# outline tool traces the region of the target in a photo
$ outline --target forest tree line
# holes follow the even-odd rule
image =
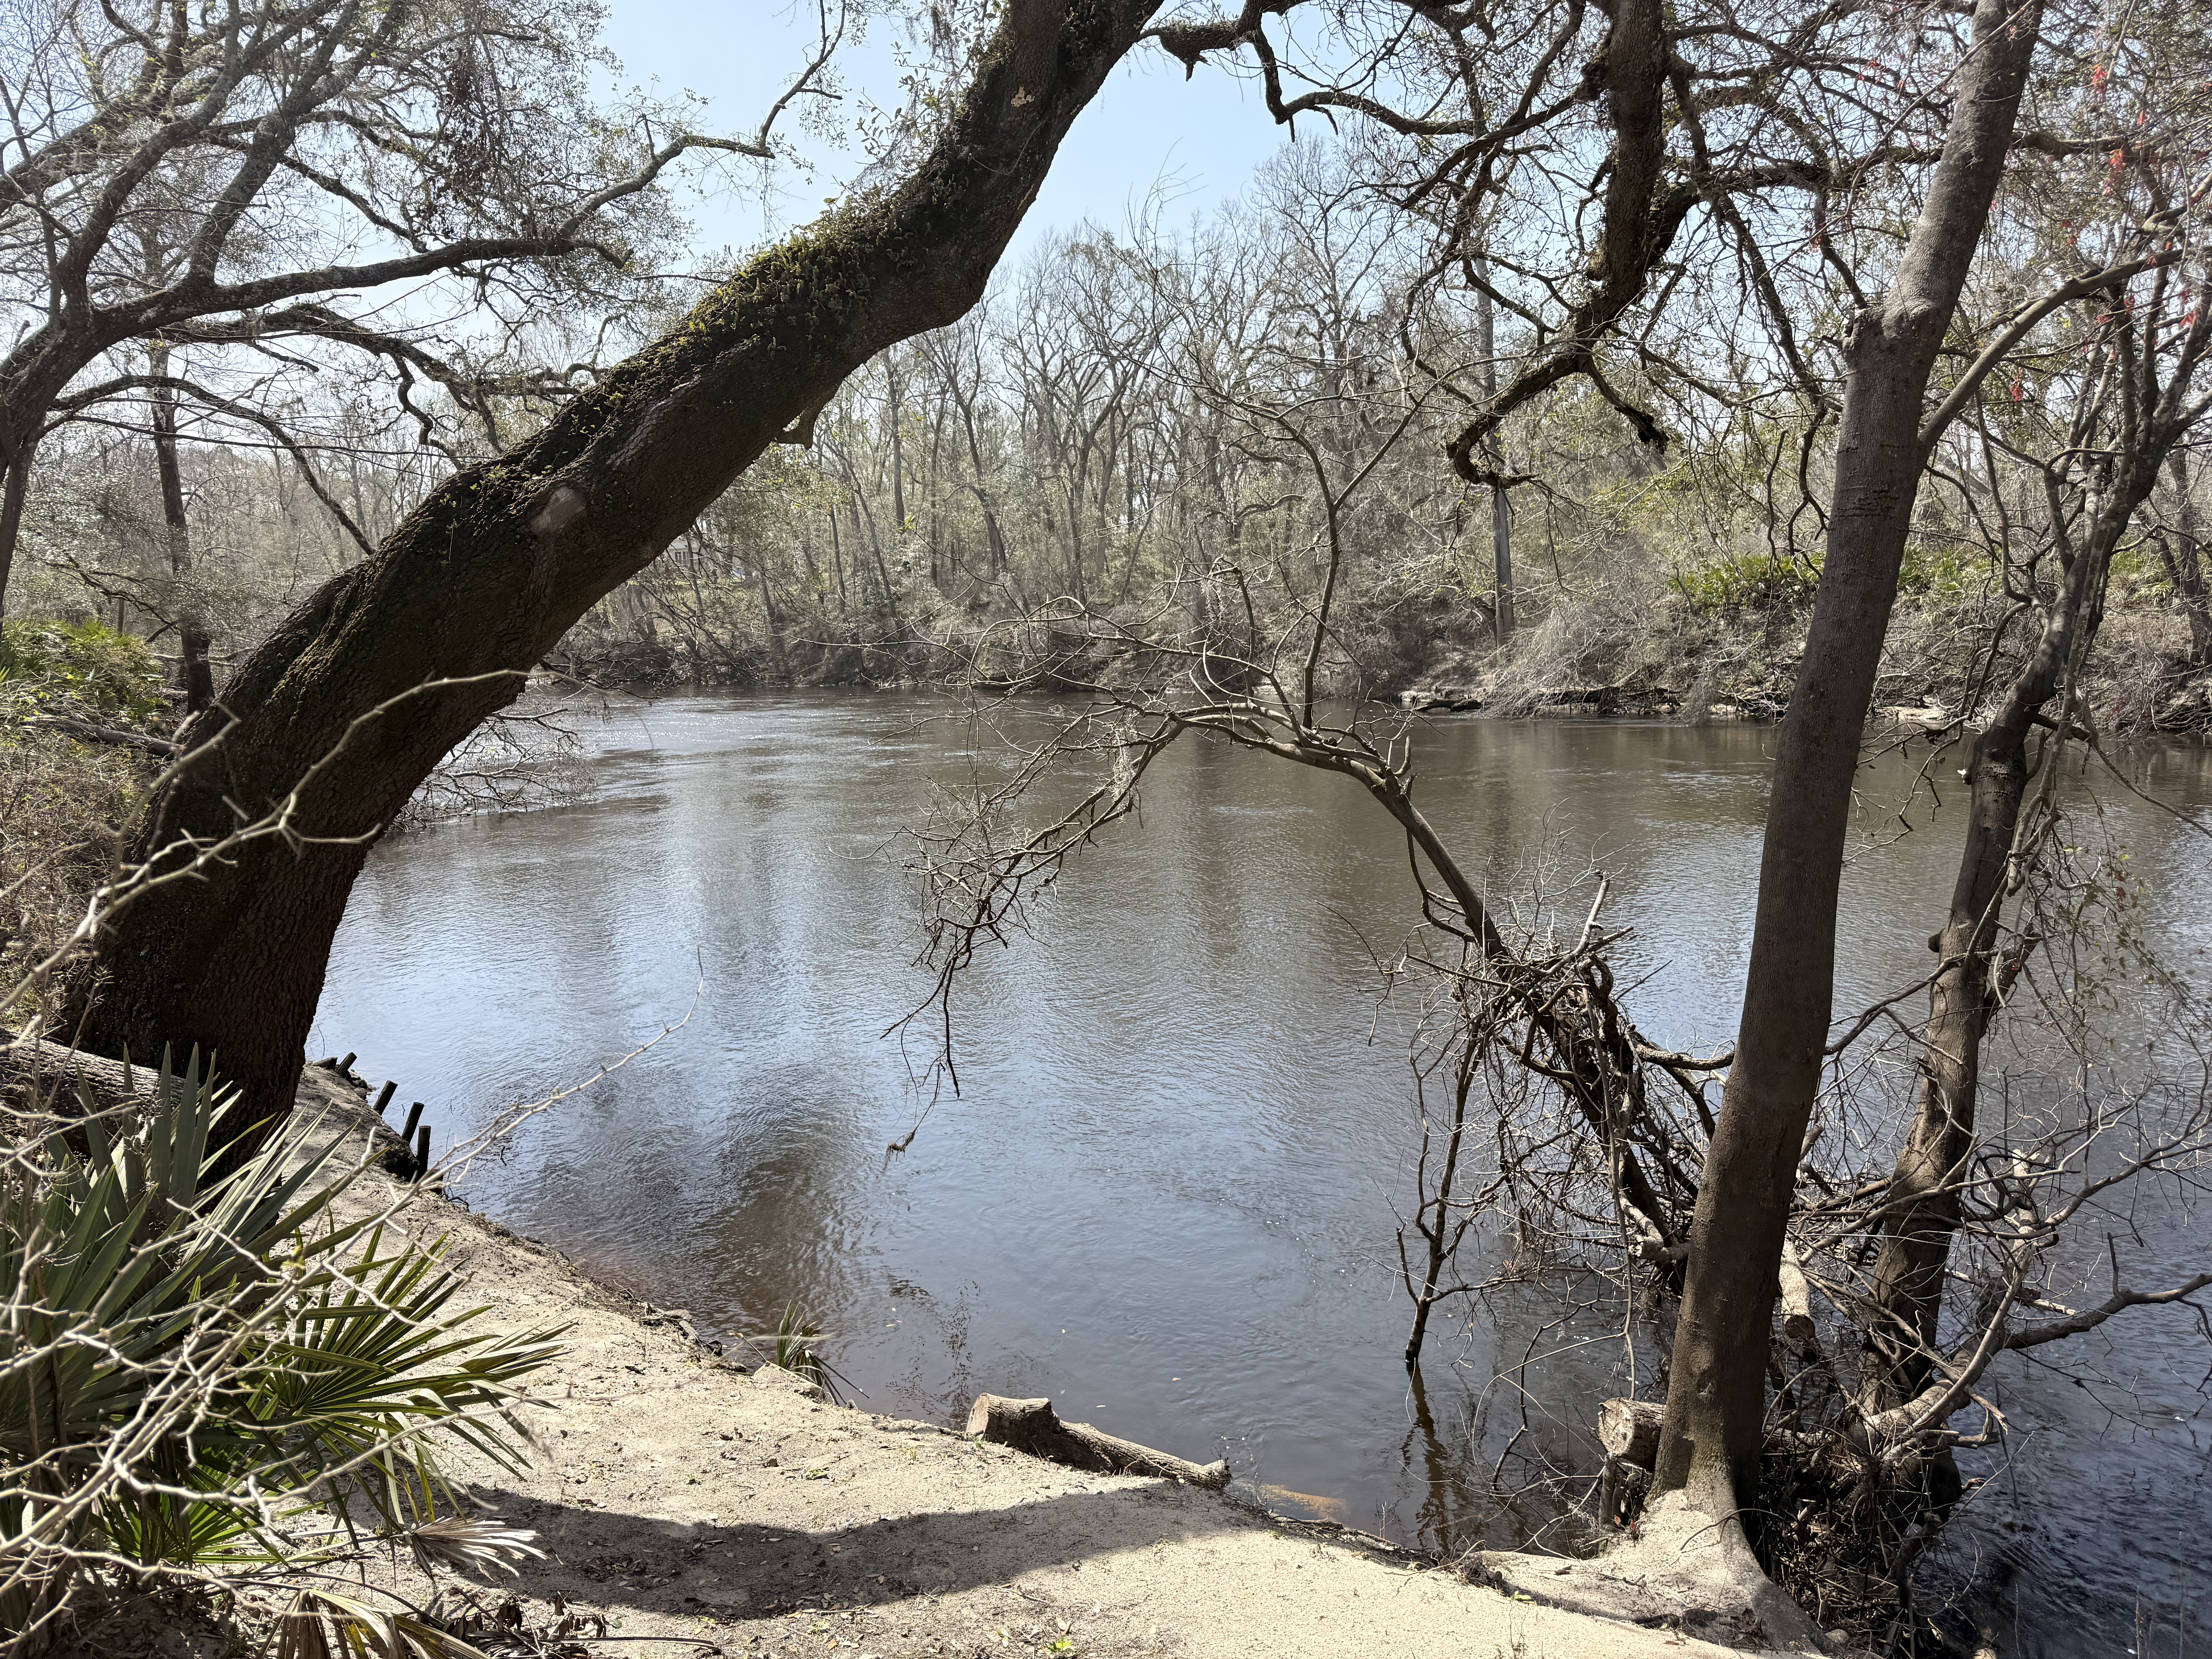
[[[1506,489],[1470,481],[1443,459],[1470,405],[1545,356],[1541,313],[1516,301],[1501,227],[1495,292],[1437,282],[1438,227],[1395,204],[1408,157],[1389,145],[1309,138],[1281,153],[1237,204],[1182,223],[1162,198],[1115,228],[1088,223],[1051,234],[957,324],[898,344],[853,375],[813,418],[808,443],[772,449],[645,570],[595,605],[554,659],[601,683],[849,684],[1004,680],[1003,641],[1036,639],[1056,609],[1182,629],[1218,620],[1231,568],[1261,614],[1292,605],[1319,566],[1316,497],[1279,412],[1343,476],[1370,468],[1346,522],[1340,692],[1392,696],[1419,684],[1524,713],[1570,691],[1619,688],[1644,712],[1777,715],[1820,567],[1818,502],[1832,467],[1836,386],[1793,343],[1825,319],[1789,311],[1753,338],[1739,270],[1667,262],[1668,307],[1598,380],[1572,378],[1504,415],[1482,444]],[[359,559],[458,464],[495,458],[592,375],[592,357],[665,314],[647,284],[629,280],[550,325],[535,317],[490,359],[400,389],[332,364],[241,383],[228,351],[163,343],[45,439],[26,495],[17,611],[111,617],[181,662],[188,634],[234,659],[314,584]],[[2028,469],[2059,443],[2098,298],[2013,345],[2001,390],[1951,432],[1917,506],[1881,701],[1957,708],[2008,598],[1995,543],[2051,532],[2051,508]],[[2113,571],[2100,673],[2115,729],[2191,729],[2212,715],[2201,678],[2212,651],[2196,460],[2178,445]],[[1968,302],[1999,314],[2051,243],[2124,223],[2129,176],[2106,179],[2063,228],[2032,167],[1991,237],[2017,248],[2010,269],[1984,256]],[[562,369],[514,370],[517,351],[573,350]]]

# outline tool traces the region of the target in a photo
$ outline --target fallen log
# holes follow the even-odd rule
[[[79,1113],[78,1086],[82,1084],[97,1109],[120,1107],[152,1091],[158,1075],[157,1069],[89,1054],[45,1039],[26,1038],[0,1047],[0,1082],[20,1109],[57,1111],[72,1118]]]
[[[58,730],[78,740],[134,749],[156,758],[173,758],[181,751],[175,742],[125,729],[107,726],[70,715],[33,715],[28,722]]]
[[[1012,1399],[985,1394],[976,1397],[967,1421],[968,1436],[1078,1468],[1164,1477],[1210,1490],[1220,1490],[1231,1477],[1225,1460],[1201,1465],[1112,1436],[1085,1424],[1063,1422],[1055,1416],[1049,1399]]]

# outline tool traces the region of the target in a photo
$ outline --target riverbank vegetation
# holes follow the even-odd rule
[[[1378,197],[1374,159],[1316,146],[1287,154],[1233,210],[1177,230],[1164,209],[1130,226],[1082,226],[1042,246],[955,327],[896,348],[850,377],[817,418],[812,447],[767,456],[683,533],[665,556],[594,604],[550,655],[565,671],[609,686],[1000,684],[999,642],[1059,605],[1127,619],[1194,621],[1221,605],[1216,563],[1236,563],[1261,615],[1293,609],[1313,570],[1314,500],[1297,466],[1205,386],[1285,404],[1358,382],[1356,421],[1310,434],[1334,465],[1357,465],[1358,445],[1420,400],[1344,532],[1343,662],[1329,665],[1333,692],[1474,704],[1517,715],[1557,708],[1772,720],[1784,708],[1821,567],[1805,498],[1826,482],[1826,447],[1801,429],[1763,416],[1773,391],[1747,378],[1656,450],[1639,443],[1600,394],[1574,388],[1501,424],[1500,441],[1525,483],[1509,495],[1504,635],[1492,504],[1437,465],[1461,406],[1410,371],[1402,337],[1413,316],[1431,356],[1474,362],[1480,325],[1415,291],[1426,234]],[[137,435],[56,436],[25,519],[31,603],[58,616],[118,615],[174,652],[180,605],[204,617],[219,663],[250,650],[308,584],[361,556],[346,526],[392,527],[441,477],[440,457],[354,406],[319,412],[315,449],[345,468],[344,496],[289,459],[210,441],[183,448],[200,555],[186,577],[170,571],[155,474]],[[2113,732],[2198,731],[2212,715],[2205,675],[2212,634],[2196,528],[2212,516],[2187,453],[2165,474],[2111,574],[2104,646],[2089,663]],[[1963,439],[1915,514],[1878,693],[1882,702],[1967,712],[1975,647],[2012,607],[1988,557],[1988,479]],[[451,408],[440,440],[458,457],[484,453],[486,434]],[[2013,408],[1987,437],[2011,445],[2038,411]]]
[[[1403,832],[1425,925],[1395,963],[1423,985],[1423,1184],[1405,1259],[1413,1364],[1469,1226],[1509,1215],[1524,1251],[1609,1272],[1668,1382],[1652,1412],[1633,1518],[1655,1573],[1697,1552],[1759,1636],[1923,1646],[1911,1571],[1961,1494],[1954,1454],[2002,1438],[1988,1365],[2203,1291],[2204,1273],[2132,1281],[2112,1241],[2108,1297],[2059,1294],[2081,1252],[2068,1228],[2131,1181],[2191,1181],[2212,1148],[2202,987],[2135,950],[2115,875],[2071,836],[2057,780],[2118,735],[2203,729],[2212,619],[2199,532],[2212,344],[2209,66],[2185,8],[1982,4],[1899,13],[1579,5],[1340,8],[1301,37],[1272,3],[1218,17],[1110,1],[933,17],[876,173],[812,225],[660,302],[645,277],[673,235],[653,184],[691,150],[773,157],[777,118],[828,93],[841,17],[750,140],[613,120],[590,103],[580,17],[317,6],[148,17],[65,4],[8,59],[9,84],[35,88],[0,198],[15,331],[0,368],[0,584],[9,603],[10,865],[19,1027],[114,1056],[215,1052],[249,1125],[186,1176],[212,1193],[285,1134],[329,948],[368,851],[550,661],[574,677],[843,684],[933,680],[1076,699],[1066,732],[921,840],[941,994],[1085,843],[1134,809],[1146,765],[1174,741],[1219,741],[1355,781]],[[1599,891],[1570,951],[1512,927],[1419,808],[1401,734],[1372,712],[1409,694],[1455,706],[1780,719],[1740,1040],[1720,1056],[1656,1049],[1614,988]],[[1254,78],[1273,117],[1313,137],[1218,218],[1083,228],[991,283],[1060,143],[1115,67],[1138,49]],[[1929,975],[1836,1020],[1839,886],[1871,712],[1937,777],[1964,777],[1970,821]],[[46,1120],[17,1138],[25,1182],[77,1192],[106,1152]],[[2103,1010],[2117,983],[2172,1036],[2148,1078],[2112,1066]],[[351,307],[346,293],[449,278],[465,328]],[[2057,1035],[1992,1116],[1984,1063],[2027,1011]],[[9,1490],[30,1533],[65,1514],[31,1441],[9,1448]],[[1019,809],[1067,761],[1109,763],[1038,831]],[[54,80],[23,55],[82,33],[82,76]],[[16,1326],[6,1361],[27,1392],[54,1352]],[[156,697],[145,650],[167,643],[175,695]],[[27,1276],[29,1317],[59,1315]]]

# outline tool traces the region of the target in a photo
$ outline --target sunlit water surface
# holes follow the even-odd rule
[[[690,1012],[683,1030],[542,1118],[461,1188],[469,1203],[723,1332],[763,1330],[793,1299],[838,1334],[830,1354],[875,1409],[952,1422],[976,1391],[1052,1396],[1063,1413],[1199,1458],[1223,1455],[1270,1500],[1450,1550],[1542,1518],[1487,1497],[1494,1462],[1513,1437],[1587,1468],[1591,1402],[1623,1382],[1620,1349],[1595,1326],[1545,1331],[1550,1297],[1499,1298],[1432,1334],[1425,1398],[1412,1398],[1400,1359],[1409,1310],[1395,1274],[1394,1207],[1407,1204],[1413,1117],[1403,1033],[1377,1016],[1370,947],[1388,951],[1411,921],[1403,842],[1350,784],[1218,746],[1187,742],[1155,769],[1141,815],[1079,862],[1038,915],[1037,937],[985,955],[957,996],[960,1089],[921,1116],[930,1033],[884,1036],[928,990],[902,836],[974,774],[975,729],[915,697],[682,695],[586,722],[598,793],[586,804],[455,823],[387,842],[373,855],[337,942],[313,1044],[424,1101],[441,1146],[480,1127],[500,1106],[574,1084]],[[1468,860],[1510,890],[1532,856],[1612,872],[1607,921],[1635,928],[1622,964],[1632,1010],[1653,1036],[1691,1048],[1729,1042],[1745,966],[1771,732],[1759,728],[1458,720],[1417,732],[1420,798]],[[2136,1312],[2092,1340],[2087,1382],[2022,1364],[1992,1377],[2015,1437],[1945,1562],[2003,1652],[2124,1653],[2148,1608],[2170,1649],[2180,1604],[2212,1604],[2208,1352],[2184,1313]],[[1864,842],[1846,878],[1838,1006],[1866,1001],[1923,975],[1959,853],[1954,788],[1906,835],[1879,834],[1905,779],[1893,766],[1865,779]],[[2206,840],[2172,814],[2212,823],[2212,768],[2203,748],[2175,745],[2137,758],[2148,804],[2107,778],[2076,805],[2082,831],[2122,843],[2154,900],[2154,944],[2201,977],[2212,927]],[[2156,1205],[2130,1258],[2142,1285],[2204,1263],[2203,1227]],[[1528,1394],[1490,1386],[1534,1343]]]

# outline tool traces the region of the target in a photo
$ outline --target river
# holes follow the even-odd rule
[[[1494,1462],[1509,1446],[1577,1461],[1595,1399],[1620,1389],[1620,1351],[1534,1291],[1471,1309],[1431,1335],[1425,1398],[1408,1397],[1393,1207],[1406,1205],[1414,1117],[1403,1040],[1377,1015],[1370,945],[1395,946],[1411,917],[1403,844],[1352,785],[1215,744],[1185,742],[1156,767],[1141,814],[1075,864],[1030,938],[985,954],[959,998],[960,1092],[927,1102],[928,1039],[884,1036],[925,993],[916,903],[899,839],[968,769],[975,732],[927,698],[704,693],[621,708],[582,721],[596,792],[586,803],[447,823],[387,841],[372,855],[337,944],[311,1052],[360,1051],[357,1069],[424,1102],[440,1146],[479,1128],[500,1106],[575,1084],[688,1014],[684,1029],[541,1117],[459,1188],[470,1204],[721,1332],[763,1330],[792,1300],[837,1334],[827,1352],[875,1410],[952,1422],[975,1392],[1051,1395],[1063,1414],[1199,1459],[1221,1455],[1273,1502],[1447,1550],[1513,1534],[1517,1518],[1487,1495]],[[1745,966],[1771,731],[1755,727],[1455,720],[1419,728],[1419,798],[1469,864],[1506,874],[1534,854],[1610,872],[1609,922],[1635,928],[1620,964],[1630,1009],[1654,1037],[1694,1048],[1728,1042]],[[2133,1651],[2139,1617],[2160,1620],[2166,1654],[2180,1605],[2212,1602],[2201,1540],[2212,1534],[2212,1434],[2204,1345],[2185,1311],[2136,1310],[2092,1339],[2087,1382],[2023,1363],[1992,1376],[2015,1437],[1938,1564],[2005,1654],[2069,1656]],[[1957,789],[1897,834],[1905,773],[1892,761],[1864,779],[1863,839],[1846,876],[1838,1006],[1856,1006],[1922,975],[1958,856]],[[2206,841],[2172,815],[2212,824],[2212,750],[2171,744],[2136,762],[2148,804],[2108,778],[2082,784],[2076,822],[2124,845],[2152,898],[2154,943],[2202,982],[2212,927]],[[2160,1271],[2212,1255],[2201,1229],[2160,1209],[2142,1247]],[[1534,1346],[1526,1393],[1498,1391],[1492,1374]]]

